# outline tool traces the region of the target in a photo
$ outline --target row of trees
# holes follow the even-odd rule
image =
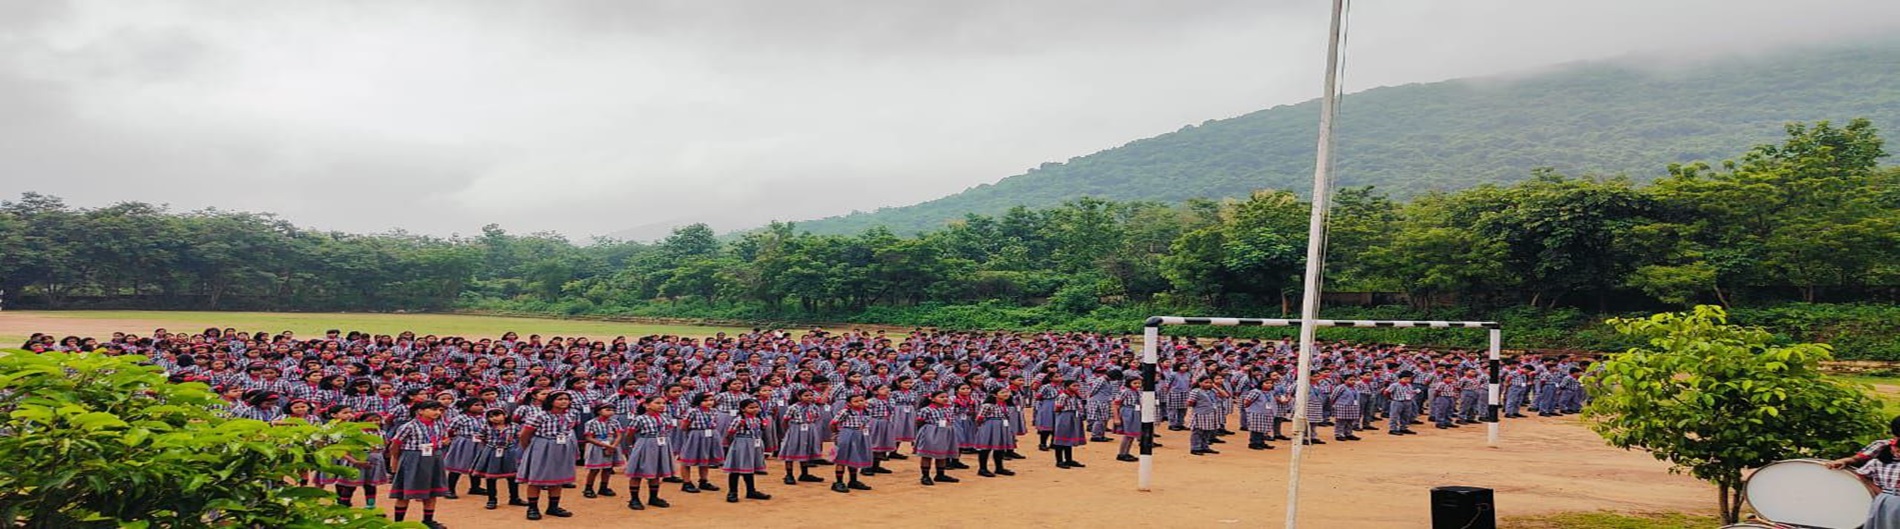
[[[1171,204],[1080,199],[1049,209],[1015,208],[999,216],[974,215],[912,238],[875,228],[854,236],[812,235],[783,222],[724,240],[703,224],[684,226],[655,244],[606,240],[577,245],[553,233],[513,235],[491,224],[475,237],[438,238],[402,233],[360,235],[304,230],[266,214],[207,210],[179,214],[135,201],[96,209],[73,209],[56,198],[31,193],[0,208],[0,287],[56,306],[75,297],[131,297],[158,306],[315,309],[437,309],[477,300],[528,300],[632,307],[664,300],[754,304],[781,311],[836,312],[879,306],[995,300],[1021,304],[1045,301],[1075,313],[1120,300],[1159,301],[1195,306],[1285,306],[1301,281],[1309,204],[1290,192],[1260,192],[1248,198]],[[1337,192],[1330,227],[1327,276],[1331,290],[1406,292],[1414,303],[1517,304],[1549,306],[1616,291],[1639,291],[1666,303],[1738,303],[1737,291],[1764,286],[1795,287],[1810,301],[1821,288],[1894,284],[1900,273],[1900,170],[1879,168],[1883,142],[1868,121],[1790,125],[1785,143],[1759,146],[1737,161],[1671,166],[1670,175],[1648,186],[1623,178],[1572,177],[1541,169],[1525,182],[1426,195],[1402,204],[1368,187]]]

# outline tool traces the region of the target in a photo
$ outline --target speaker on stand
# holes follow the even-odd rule
[[[1493,490],[1487,488],[1456,486],[1433,487],[1431,497],[1433,529],[1497,529]]]

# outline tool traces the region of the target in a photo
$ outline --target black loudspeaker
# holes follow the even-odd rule
[[[1434,487],[1431,492],[1431,498],[1433,529],[1497,529],[1493,491],[1486,488],[1455,486]]]

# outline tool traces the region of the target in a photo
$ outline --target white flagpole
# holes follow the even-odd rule
[[[1311,369],[1321,290],[1329,191],[1334,110],[1337,103],[1337,86],[1344,0],[1333,0],[1332,4],[1326,72],[1321,107],[1315,171],[1303,292],[1296,394],[1293,420],[1296,439],[1292,445],[1288,485],[1285,527],[1292,529],[1297,528],[1301,462],[1304,444],[1309,433],[1307,404],[1311,398]]]

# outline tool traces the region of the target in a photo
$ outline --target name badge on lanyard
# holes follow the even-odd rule
[[[500,448],[494,449],[494,457],[499,458],[504,457],[504,449]]]
[[[715,433],[711,430],[703,430],[703,438],[712,438]]]
[[[801,432],[805,432],[809,431],[810,424],[801,424],[800,426],[800,430]]]
[[[937,426],[941,428],[947,428],[949,425],[947,420],[937,420]]]
[[[422,445],[420,449],[420,455],[424,457],[432,457],[434,454],[435,443],[432,441]]]
[[[555,439],[555,444],[560,445],[564,445],[568,444],[568,439],[569,435],[565,432],[558,435]]]
[[[655,440],[657,446],[663,447],[667,446],[667,439],[664,437],[656,437]]]

